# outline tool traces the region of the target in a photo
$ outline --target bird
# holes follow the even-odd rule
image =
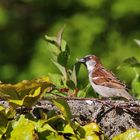
[[[134,99],[128,92],[125,84],[120,81],[113,73],[105,68],[102,64],[100,60],[97,56],[93,55],[88,55],[84,57],[79,59],[78,61],[79,63],[83,63],[86,67],[88,72],[89,81],[95,92],[102,96],[104,98],[120,97],[125,99],[128,100],[132,100]]]

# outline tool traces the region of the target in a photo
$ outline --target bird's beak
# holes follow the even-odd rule
[[[85,63],[85,61],[86,63],[85,58],[82,58],[77,61],[80,63]]]

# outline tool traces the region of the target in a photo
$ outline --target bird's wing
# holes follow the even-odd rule
[[[106,70],[106,69],[102,67],[102,68],[95,70],[92,75],[93,78],[92,79],[95,84],[104,86],[112,88],[125,89],[126,87],[126,85],[121,82],[121,81],[117,79],[115,75],[111,72]]]

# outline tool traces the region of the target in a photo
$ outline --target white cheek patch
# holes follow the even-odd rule
[[[87,68],[89,72],[93,70],[96,63],[94,62],[96,61],[88,61],[86,62]]]

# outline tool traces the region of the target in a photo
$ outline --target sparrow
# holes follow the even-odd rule
[[[88,74],[90,83],[94,90],[96,92],[100,95],[105,98],[114,97],[122,97],[128,100],[133,100],[133,97],[128,93],[126,89],[126,85],[121,82],[112,72],[104,68],[99,58],[94,55],[88,55],[83,58],[79,59],[78,62],[83,63],[86,67],[88,71]]]

